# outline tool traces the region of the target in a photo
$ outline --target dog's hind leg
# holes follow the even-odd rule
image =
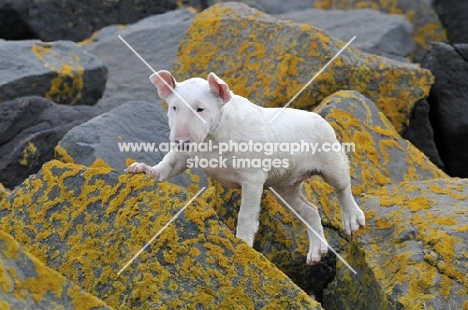
[[[347,156],[342,152],[332,152],[326,153],[327,157],[327,165],[323,165],[320,173],[325,182],[334,187],[341,208],[342,222],[345,232],[350,235],[358,230],[361,225],[365,227],[365,217],[363,212],[356,203],[352,194],[350,181],[349,166]]]
[[[284,199],[286,203],[294,209],[311,227],[314,231],[307,229],[309,241],[309,250],[306,262],[310,265],[316,264],[327,254],[328,246],[324,235],[320,217],[316,206],[305,199],[301,192],[301,182],[289,186],[281,188],[274,188],[277,193]],[[279,199],[276,200],[286,208],[288,207]]]
[[[254,241],[254,236],[258,230],[259,224],[258,220],[261,207],[261,198],[263,190],[263,183],[258,184],[251,182],[243,182],[242,185],[242,194],[240,210],[238,216],[238,221],[237,226],[236,237],[245,240],[252,248]]]

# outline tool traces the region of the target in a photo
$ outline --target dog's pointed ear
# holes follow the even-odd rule
[[[224,103],[226,103],[231,100],[231,93],[227,84],[218,77],[215,73],[211,72],[208,76],[208,81],[211,93],[217,97],[218,97],[222,99]]]
[[[151,82],[157,87],[158,91],[158,93],[161,99],[165,99],[169,97],[173,92],[173,91],[176,86],[176,82],[174,78],[170,72],[165,70],[161,70],[156,73],[152,74],[150,77]]]

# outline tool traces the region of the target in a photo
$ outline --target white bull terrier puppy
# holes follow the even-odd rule
[[[182,82],[177,82],[169,71],[160,71],[149,78],[158,89],[159,96],[168,103],[168,115],[170,130],[170,142],[182,145],[182,151],[174,149],[167,153],[161,162],[153,167],[140,163],[134,163],[124,171],[131,173],[144,173],[161,181],[169,179],[183,172],[187,167],[187,162],[196,157],[210,160],[219,158],[219,147],[221,143],[260,143],[265,144],[273,142],[288,143],[300,143],[304,141],[320,145],[338,143],[334,129],[322,117],[315,113],[289,108],[282,111],[272,123],[268,122],[279,112],[280,108],[263,108],[252,103],[247,99],[232,93],[224,82],[213,73],[209,73],[207,81],[201,78],[192,78]],[[260,152],[247,154],[238,150],[230,150],[221,155],[226,159],[222,165],[202,168],[208,176],[228,186],[241,187],[242,193],[236,236],[253,246],[254,236],[258,230],[261,199],[263,189],[271,187],[322,237],[318,238],[309,228],[308,233],[310,246],[306,261],[310,265],[318,263],[327,253],[328,245],[325,239],[317,207],[305,199],[301,192],[301,185],[304,180],[316,174],[321,175],[326,182],[334,187],[341,207],[342,221],[345,231],[349,236],[365,224],[365,217],[352,196],[348,160],[343,151],[315,152],[296,152],[280,151],[268,155]],[[250,159],[280,158],[282,164],[272,166],[269,170],[257,166],[243,167],[236,166],[235,159]],[[184,145],[188,143],[211,143],[214,147],[209,151],[183,151]],[[194,112],[198,113],[206,122],[205,124]]]

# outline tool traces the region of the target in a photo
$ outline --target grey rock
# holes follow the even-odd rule
[[[7,309],[51,309],[55,308],[59,305],[64,309],[75,309],[77,305],[85,305],[90,309],[97,310],[112,309],[102,301],[81,289],[71,281],[65,278],[59,273],[45,266],[40,260],[29,253],[10,235],[0,230],[0,268],[2,268],[2,282],[3,288],[0,292],[0,297],[2,308]]]
[[[41,96],[60,104],[79,105],[94,105],[103,93],[107,76],[107,70],[101,61],[96,57],[88,53],[81,46],[69,41],[60,41],[48,43],[39,41],[0,41],[0,102],[8,101],[25,96]]]
[[[277,0],[242,0],[244,1],[239,1],[268,14],[279,14],[292,11],[298,11],[306,9],[312,8],[315,0],[291,0],[287,1]],[[227,2],[234,2],[231,0],[206,0],[208,6],[218,3]]]
[[[149,17],[125,28],[113,26],[108,27],[97,33],[95,42],[85,47],[90,53],[100,58],[109,70],[109,74],[105,92],[98,105],[102,109],[107,111],[126,102],[134,100],[159,101],[156,89],[149,79],[152,72],[117,36],[121,35],[156,71],[163,70],[171,70],[175,61],[179,44],[193,19],[194,13],[188,10],[179,10]]]
[[[446,172],[451,176],[468,177],[468,151],[466,147],[468,143],[468,120],[466,116],[468,113],[468,90],[466,81],[468,80],[468,61],[462,56],[468,54],[468,44],[459,44],[456,48],[444,43],[435,43],[428,49],[421,62],[421,66],[430,70],[435,77],[435,82],[427,99],[430,105],[430,114],[431,120],[434,130],[435,139],[439,152],[441,158],[445,165]]]
[[[30,175],[36,173],[44,163],[54,158],[54,149],[60,139],[72,128],[99,114],[96,108],[89,106],[75,106],[59,105],[44,98],[38,97],[25,97],[0,104],[0,182],[10,189],[20,183]]]
[[[153,166],[159,163],[167,152],[167,148],[160,151],[160,147],[166,147],[169,142],[169,127],[167,123],[166,111],[161,108],[158,104],[139,101],[132,101],[96,117],[81,125],[74,128],[67,133],[57,145],[62,149],[56,152],[59,159],[66,160],[66,156],[60,156],[62,150],[71,157],[74,163],[90,166],[99,158],[122,174],[127,165],[127,159],[130,158],[138,162],[144,162],[149,165]],[[169,180],[179,185],[188,186],[194,183],[199,183],[202,187],[208,183],[201,169],[192,169],[193,173],[198,175],[193,182],[190,174],[184,173]],[[141,143],[153,143],[155,147],[152,151],[120,150],[119,143]]]
[[[452,44],[463,43],[468,43],[468,1],[452,0],[432,0],[432,4],[440,19],[444,27],[446,28],[448,37]]]
[[[179,2],[175,0],[165,0],[161,1],[143,0],[138,1],[126,0],[102,1],[74,0],[44,0],[40,1],[30,0],[0,0],[0,37],[15,40],[38,38],[44,41],[52,41],[63,40],[80,41],[90,36],[96,30],[108,25],[117,24],[129,24],[151,15],[163,13],[177,8]]]
[[[405,57],[411,54],[415,46],[413,40],[414,30],[412,24],[402,15],[386,14],[375,10],[367,9],[339,10],[330,10],[308,9],[300,11],[284,13],[276,16],[282,19],[286,19],[291,20],[296,23],[305,23],[322,29],[330,35],[348,43],[355,35],[356,39],[350,44],[353,46],[364,51],[377,50],[387,54],[401,56]]]

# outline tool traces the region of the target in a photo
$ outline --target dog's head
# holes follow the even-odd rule
[[[213,73],[208,74],[207,80],[200,78],[192,78],[182,82],[177,82],[170,72],[164,70],[153,74],[150,79],[157,88],[160,98],[165,100],[168,104],[168,111],[169,125],[171,130],[170,137],[171,142],[179,144],[189,143],[199,143],[203,142],[210,132],[217,126],[223,106],[231,100],[231,92],[227,84]]]

